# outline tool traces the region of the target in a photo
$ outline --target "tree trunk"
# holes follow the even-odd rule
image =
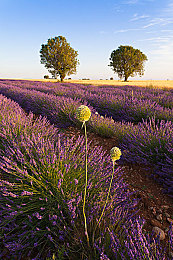
[[[128,78],[125,74],[125,78],[124,81],[126,82]]]
[[[62,83],[65,77],[65,75],[64,74],[60,74],[60,78]]]

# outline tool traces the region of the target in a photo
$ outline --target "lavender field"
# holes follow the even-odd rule
[[[168,90],[123,86],[88,86],[66,83],[51,83],[15,80],[0,80],[0,179],[0,241],[2,248],[8,248],[8,256],[4,256],[4,250],[0,251],[1,259],[149,259],[173,259],[166,257],[158,238],[143,232],[142,228],[145,222],[137,214],[136,206],[138,202],[128,190],[128,186],[123,180],[120,166],[126,163],[145,166],[153,169],[151,177],[163,186],[163,191],[173,199],[173,89]],[[96,232],[94,242],[92,238],[93,230],[100,216],[108,192],[112,169],[111,158],[99,147],[92,148],[88,142],[88,181],[86,203],[86,212],[88,229],[90,240],[90,246],[87,245],[82,214],[83,196],[85,185],[85,140],[83,136],[79,136],[78,140],[67,138],[60,130],[74,124],[81,129],[81,124],[76,117],[76,109],[82,105],[88,106],[91,112],[91,117],[87,123],[87,130],[98,134],[103,137],[116,137],[122,154],[115,171],[111,192],[104,216]],[[173,239],[172,228],[170,223],[169,238],[169,250],[173,251]],[[34,115],[40,115],[37,119]]]

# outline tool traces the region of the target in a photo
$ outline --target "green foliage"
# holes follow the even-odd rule
[[[137,49],[135,49],[131,46],[124,46],[120,45],[117,50],[114,50],[111,54],[110,60],[110,64],[108,66],[112,67],[113,71],[118,74],[119,78],[124,78],[124,81],[128,81],[127,80],[129,76],[133,77],[138,74],[141,76],[144,74],[144,62],[147,61],[147,56]]]
[[[45,64],[45,66],[55,79],[59,75],[61,79],[61,81],[63,81],[66,75],[70,75],[76,73],[76,68],[79,63],[77,59],[78,52],[74,50],[66,40],[66,38],[62,36],[58,36],[58,37],[48,39],[47,44],[42,44],[40,52],[41,62],[41,64]]]

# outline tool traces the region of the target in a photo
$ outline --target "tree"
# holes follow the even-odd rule
[[[141,76],[144,74],[144,62],[147,61],[147,56],[137,49],[135,49],[131,46],[124,46],[120,45],[117,50],[115,50],[111,53],[110,60],[111,60],[109,65],[108,66],[112,67],[113,71],[118,74],[119,78],[124,78],[124,81],[127,81],[129,76],[133,77],[138,74]]]
[[[55,79],[59,74],[61,81],[63,81],[66,75],[70,75],[76,73],[76,68],[79,63],[77,59],[78,52],[74,50],[66,40],[66,38],[62,36],[58,36],[58,37],[48,39],[47,44],[42,44],[41,47],[40,54],[41,60],[41,64],[45,64],[45,66]]]

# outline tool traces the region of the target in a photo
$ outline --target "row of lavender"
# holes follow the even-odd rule
[[[144,88],[130,87],[129,86],[123,87],[111,87],[101,86],[103,87],[77,85],[68,83],[63,84],[57,83],[27,82],[29,81],[3,81],[4,84],[12,83],[12,85],[28,89],[32,89],[46,93],[52,94],[58,96],[63,96],[70,97],[74,99],[79,98],[86,101],[98,111],[102,116],[106,114],[107,116],[111,117],[116,121],[122,121],[138,123],[138,122],[142,122],[142,119],[147,119],[150,117],[155,116],[155,119],[173,121],[173,90],[165,91],[158,89],[156,90]]]
[[[1,78],[0,82],[3,83],[16,86],[21,86],[25,88],[32,89],[40,90],[45,91],[44,87],[48,87],[54,89],[53,92],[57,88],[57,93],[65,95],[64,94],[64,85],[66,88],[65,90],[75,89],[77,88],[83,90],[89,90],[92,94],[96,94],[100,92],[105,93],[112,95],[124,95],[128,97],[129,98],[133,96],[139,99],[146,100],[148,99],[156,102],[160,105],[167,108],[173,108],[173,90],[171,89],[165,89],[165,90],[157,88],[143,87],[143,88],[135,86],[128,86],[130,85],[124,86],[101,86],[85,85],[70,83],[57,83],[32,81],[20,80],[2,80]],[[78,94],[80,94],[79,91]]]
[[[156,122],[155,118],[152,118],[148,121],[144,121],[136,126],[132,123],[115,122],[111,118],[100,116],[95,109],[81,99],[77,98],[75,100],[69,97],[61,96],[57,96],[40,92],[40,91],[24,89],[21,87],[17,87],[12,85],[0,84],[0,93],[1,93],[14,100],[20,104],[27,112],[31,111],[36,114],[39,114],[48,118],[50,122],[63,127],[70,124],[74,124],[80,127],[78,122],[75,117],[75,112],[78,106],[82,104],[86,105],[92,110],[92,116],[88,123],[90,130],[106,137],[117,137],[121,149],[125,152],[121,162],[125,161],[136,164],[152,165],[153,170],[152,177],[162,184],[166,193],[173,197],[173,171],[172,167],[173,163],[173,123],[170,121],[160,121]]]
[[[58,129],[48,123],[47,119],[40,117],[35,120],[31,112],[27,117],[18,104],[0,95],[0,172],[1,176],[0,185],[0,244],[0,257],[3,258],[3,247],[8,248],[8,254],[5,259],[12,259],[12,257],[19,259],[34,259],[41,260],[54,255],[58,259],[79,259],[93,257],[93,259],[127,259],[144,259],[157,260],[166,259],[158,239],[154,239],[152,235],[146,234],[142,231],[145,221],[138,216],[134,210],[138,202],[133,196],[135,192],[130,193],[127,185],[123,180],[119,166],[116,170],[112,185],[111,194],[102,223],[95,234],[95,239],[89,251],[85,240],[84,227],[84,222],[81,216],[84,187],[85,165],[85,151],[84,138],[79,136],[77,140],[67,138],[62,134],[58,134]],[[92,150],[89,142],[88,147],[88,189],[86,204],[89,236],[92,236],[93,228],[99,218],[108,189],[112,168],[110,157],[103,152],[101,147],[96,147]],[[171,224],[168,234],[170,249],[173,250],[172,243],[173,237]]]

